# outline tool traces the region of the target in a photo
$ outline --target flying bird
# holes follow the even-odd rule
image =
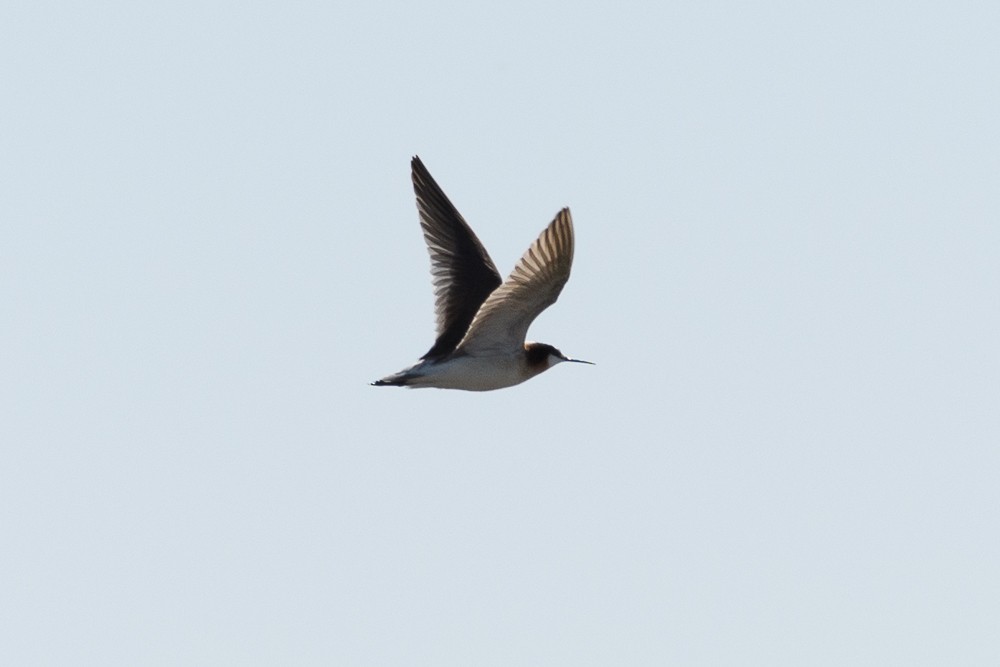
[[[432,280],[434,287],[437,337],[432,347],[413,366],[371,383],[376,386],[432,387],[473,391],[488,391],[517,385],[562,362],[593,363],[568,357],[550,344],[524,341],[529,326],[543,310],[555,302],[570,276],[574,247],[574,234],[569,208],[563,208],[523,255],[507,279],[503,280],[489,255],[470,227],[431,176],[418,156],[411,160],[412,178],[423,235],[430,255]]]

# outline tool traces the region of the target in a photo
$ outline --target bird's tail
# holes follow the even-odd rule
[[[402,371],[385,377],[370,383],[373,386],[411,386],[411,381],[418,377],[417,375],[406,371]]]

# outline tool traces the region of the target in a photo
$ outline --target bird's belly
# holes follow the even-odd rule
[[[508,387],[521,383],[530,377],[520,360],[515,357],[493,356],[487,357],[461,356],[455,358],[428,365],[420,370],[420,377],[411,380],[410,386],[419,387],[432,387],[473,391],[486,391]]]

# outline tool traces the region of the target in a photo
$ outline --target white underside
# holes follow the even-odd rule
[[[537,373],[533,373],[524,365],[523,356],[462,356],[436,363],[422,362],[398,374],[415,376],[407,380],[407,386],[416,388],[431,387],[472,391],[488,391],[513,386],[525,381]]]

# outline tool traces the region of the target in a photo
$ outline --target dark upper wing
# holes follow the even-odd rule
[[[555,302],[569,278],[574,254],[574,236],[571,215],[568,208],[563,208],[523,255],[506,281],[488,297],[480,308],[460,345],[462,351],[474,355],[487,355],[493,353],[504,353],[522,348],[529,325],[546,308]]]
[[[436,326],[437,339],[432,347],[421,359],[432,359],[442,357],[453,351],[466,332],[481,304],[502,282],[500,275],[485,249],[461,215],[436,183],[419,158],[414,156],[411,163],[413,183],[421,225],[431,260],[431,270],[435,296]]]

